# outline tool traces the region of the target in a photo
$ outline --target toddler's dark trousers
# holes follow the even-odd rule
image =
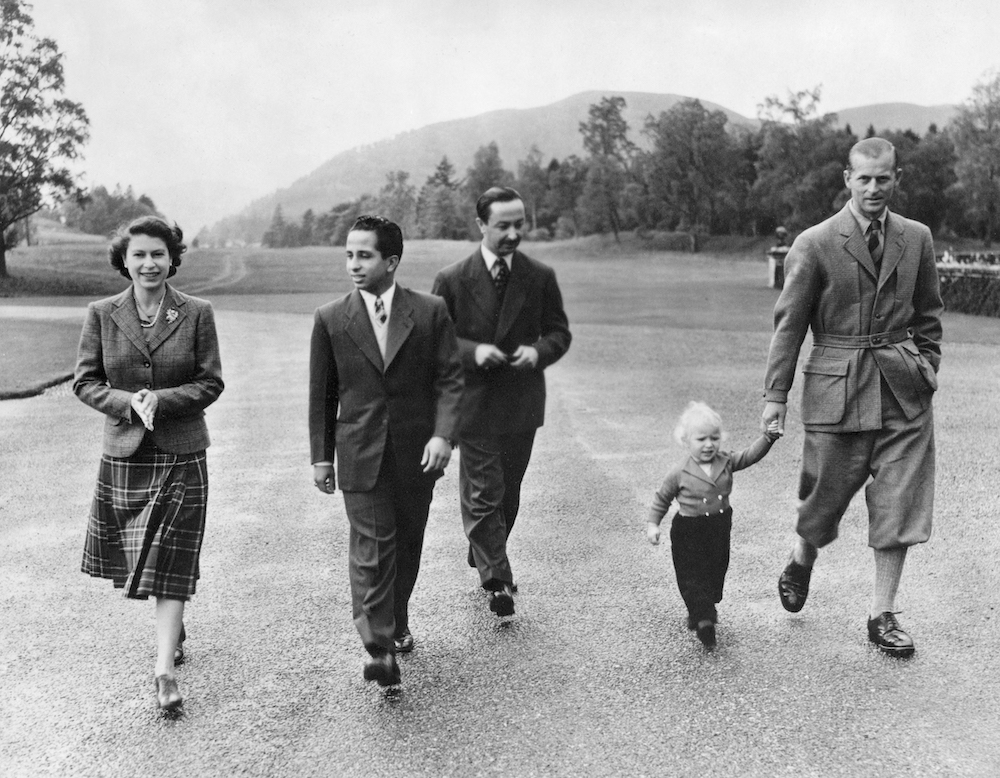
[[[716,621],[715,604],[722,600],[725,578],[729,566],[732,511],[728,509],[721,514],[691,517],[678,514],[673,519],[670,532],[673,561],[679,590],[693,622],[704,620]]]

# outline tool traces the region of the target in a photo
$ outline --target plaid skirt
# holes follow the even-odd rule
[[[199,573],[199,555],[204,533],[208,487],[205,451],[184,455],[169,454],[145,441],[138,451],[128,458],[102,457],[86,535],[82,571],[92,576],[111,579],[116,588],[123,588],[126,598],[146,599],[150,596],[186,600],[194,594]]]

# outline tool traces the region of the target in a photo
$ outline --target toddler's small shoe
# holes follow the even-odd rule
[[[701,625],[697,626],[696,633],[699,640],[706,648],[713,648],[716,644],[716,636],[715,625],[711,623]]]

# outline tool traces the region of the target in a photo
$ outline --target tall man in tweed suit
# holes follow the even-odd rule
[[[934,494],[934,445],[932,400],[940,358],[942,304],[930,229],[887,210],[901,175],[895,148],[883,138],[869,138],[853,146],[844,175],[851,199],[838,214],[800,234],[787,254],[785,283],[774,310],[774,329],[766,371],[762,425],[777,420],[782,431],[797,358],[807,330],[812,329],[812,349],[803,366],[802,416],[805,434],[799,489],[797,540],[777,587],[784,608],[795,613],[804,606],[818,549],[835,540],[840,520],[854,494],[866,483],[870,546],[874,549],[875,581],[867,628],[869,640],[889,656],[910,656],[915,644],[896,619],[895,599],[907,550],[930,537]]]
[[[490,609],[500,617],[514,614],[514,582],[506,545],[518,513],[521,484],[529,462],[536,431],[544,422],[545,390],[544,369],[562,357],[570,346],[571,337],[560,291],[553,269],[517,251],[525,225],[525,207],[519,194],[509,187],[492,187],[477,201],[477,223],[483,235],[482,244],[471,256],[440,271],[431,292],[443,297],[455,325],[465,377],[460,433],[460,495],[464,528],[470,544],[469,564],[477,568],[483,588],[490,592]]]
[[[408,603],[416,581],[433,488],[449,461],[456,432],[463,377],[452,323],[441,299],[397,285],[394,278],[404,248],[401,230],[395,223],[377,216],[362,216],[354,223],[346,242],[347,269],[356,290],[316,311],[311,344],[309,411],[309,426],[314,483],[324,493],[333,494],[338,478],[350,526],[349,564],[354,622],[369,656],[363,676],[384,686],[400,682],[395,653],[412,651],[414,644],[408,621]]]

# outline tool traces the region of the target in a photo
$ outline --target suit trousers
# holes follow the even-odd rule
[[[515,523],[519,509],[521,485],[531,456],[536,430],[526,432],[500,435],[461,438],[460,443],[460,491],[463,525],[483,587],[491,590],[503,583],[513,583],[513,576],[506,550],[507,539]]]
[[[715,621],[717,617],[714,605],[723,599],[724,583],[730,560],[730,542],[732,522],[732,510],[728,509],[720,515],[690,517],[678,514],[673,519],[670,532],[672,556],[679,590],[692,621],[709,620]]]
[[[851,433],[827,433],[806,430],[800,479],[797,533],[813,545],[822,547],[837,538],[840,521],[854,495],[869,480],[865,492],[869,518],[869,547],[880,549],[906,547],[927,541],[931,533],[933,509],[935,466],[935,446],[933,430],[933,410],[931,406],[913,420],[909,420],[883,380],[881,389],[882,429]]]
[[[362,492],[344,491],[344,503],[350,525],[349,542],[349,569],[354,623],[367,650],[373,654],[394,650],[393,639],[408,630],[408,604],[417,578],[434,483],[433,479],[401,479],[388,439],[374,489]]]

